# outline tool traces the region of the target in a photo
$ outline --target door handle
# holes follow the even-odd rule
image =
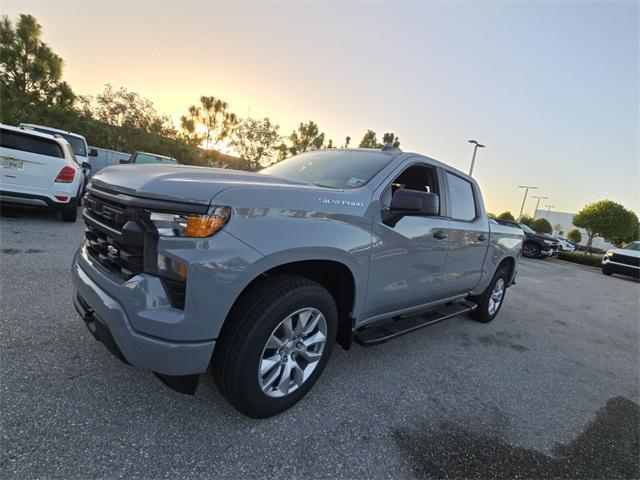
[[[488,237],[487,236],[486,234],[480,234],[477,238],[477,240],[481,242],[486,241]]]
[[[433,237],[439,240],[442,240],[448,238],[448,234],[443,231],[439,230],[441,231],[436,231],[433,235]]]

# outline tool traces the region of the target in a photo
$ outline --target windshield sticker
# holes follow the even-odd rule
[[[363,179],[352,177],[354,178],[350,178],[347,182],[347,187],[352,188],[358,187],[365,184],[367,182]]]

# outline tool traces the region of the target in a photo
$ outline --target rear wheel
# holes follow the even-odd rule
[[[540,250],[539,246],[535,244],[530,242],[526,242],[523,247],[523,255],[528,258],[536,258],[540,257]]]
[[[213,363],[214,379],[220,391],[239,412],[254,418],[263,418],[275,415],[291,407],[307,393],[320,376],[334,346],[337,329],[337,311],[335,303],[329,292],[320,285],[303,277],[292,275],[283,275],[259,282],[241,297],[238,305],[227,320],[228,324],[217,342]]]
[[[471,312],[471,317],[482,323],[488,323],[495,319],[503,303],[509,279],[509,271],[505,268],[500,268],[496,273],[490,284],[482,295],[473,299],[478,305],[476,309]]]
[[[68,205],[62,208],[61,213],[62,220],[66,222],[75,222],[77,218],[77,204],[74,198]]]

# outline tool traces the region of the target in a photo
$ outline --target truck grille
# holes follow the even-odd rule
[[[622,264],[638,267],[640,267],[640,258],[631,257],[631,256],[622,255],[614,253],[610,258],[611,261]]]
[[[144,271],[144,241],[142,228],[138,227],[140,234],[136,236],[123,233],[123,227],[130,221],[141,220],[148,217],[148,212],[143,209],[120,204],[118,202],[89,193],[85,197],[83,203],[86,228],[87,250],[90,256],[108,270],[118,275],[124,279],[128,279]]]
[[[157,276],[157,243],[158,233],[155,227],[150,221],[150,210],[163,211],[180,211],[198,213],[205,213],[209,207],[205,205],[181,204],[159,200],[146,199],[117,193],[90,184],[83,200],[87,252],[91,257],[109,271],[126,280],[143,272]],[[171,305],[184,310],[185,301],[186,282],[178,280],[160,277]]]

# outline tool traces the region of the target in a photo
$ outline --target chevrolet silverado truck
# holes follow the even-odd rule
[[[166,385],[185,393],[194,393],[201,374],[211,367],[216,386],[236,409],[253,418],[270,417],[292,406],[310,390],[323,370],[336,343],[348,350],[353,342],[368,347],[466,312],[480,322],[491,322],[501,309],[507,288],[513,284],[523,241],[523,231],[489,221],[476,180],[429,157],[385,147],[381,150],[364,149],[322,150],[293,157],[255,173],[201,167],[157,165],[107,167],[93,177],[84,200],[85,236],[72,264],[75,307],[95,338],[122,361],[154,372]]]

